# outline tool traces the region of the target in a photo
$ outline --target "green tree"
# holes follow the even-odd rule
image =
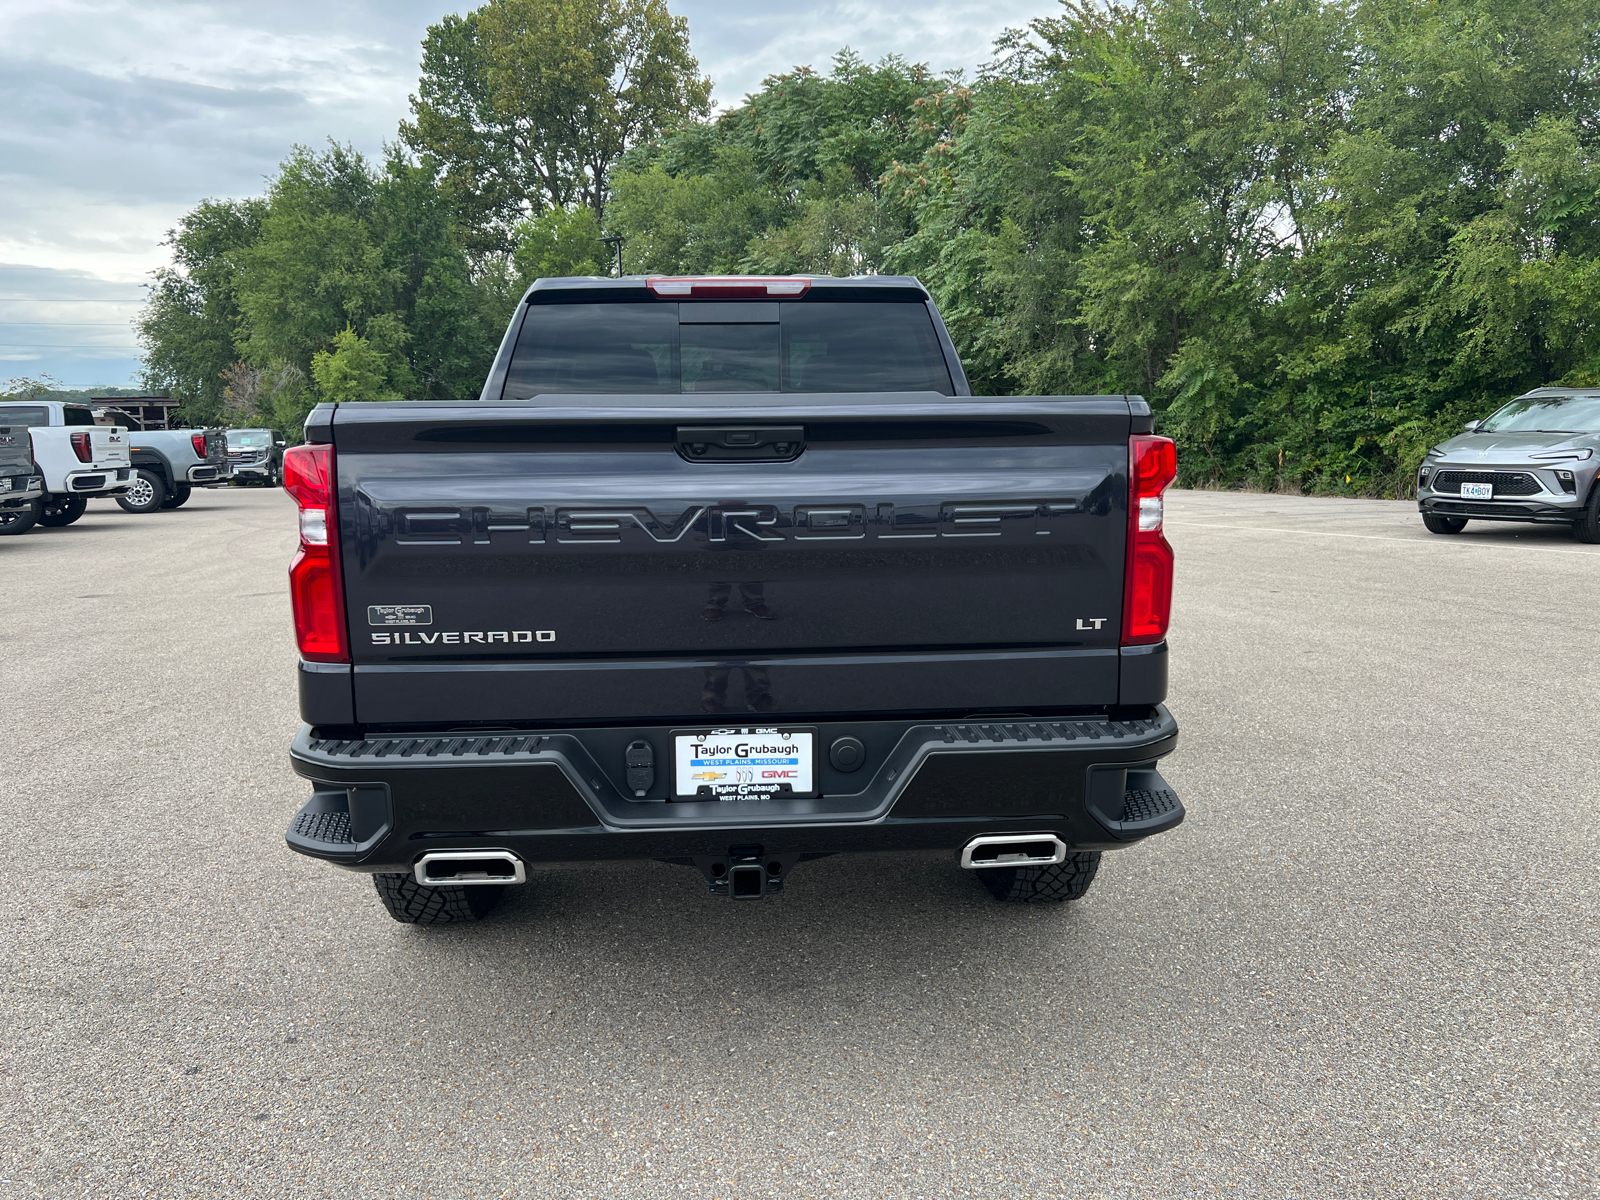
[[[401,125],[401,139],[427,164],[436,168],[469,247],[478,253],[510,252],[517,222],[546,210],[585,204],[603,218],[610,170],[628,148],[709,111],[710,86],[690,51],[687,23],[671,14],[662,0],[493,0],[464,17],[452,16],[429,28],[423,47],[423,74],[411,103],[413,119]]]
[[[512,257],[515,274],[524,285],[542,277],[605,275],[607,254],[593,210],[586,207],[571,209],[551,209],[518,225],[516,229],[516,242]]]
[[[0,400],[14,401],[47,398],[61,393],[60,382],[46,374],[38,377],[13,377],[0,384]]]
[[[467,260],[453,240],[448,211],[425,171],[393,153],[378,171],[354,151],[335,145],[321,155],[300,147],[287,159],[270,186],[259,237],[238,255],[238,301],[242,317],[238,344],[247,360],[263,366],[290,362],[310,379],[313,355],[348,324],[383,355],[387,368],[386,390],[412,398],[460,398],[477,393],[500,330],[485,327]]]
[[[174,266],[160,272],[138,326],[146,349],[145,381],[183,398],[186,420],[220,421],[226,404],[252,406],[282,429],[315,395],[313,360],[348,326],[381,355],[386,368],[383,393],[418,399],[457,399],[477,395],[514,298],[508,276],[473,273],[467,254],[456,240],[448,203],[428,171],[392,149],[379,167],[337,143],[322,152],[295,147],[259,200],[202,203],[173,233]],[[264,399],[239,401],[237,396],[268,379]]]
[[[166,392],[180,400],[179,418],[199,424],[211,424],[221,417],[226,382],[223,376],[238,356],[235,344],[242,318],[238,297],[237,254],[258,239],[266,207],[261,200],[227,201],[205,200],[183,217],[164,243],[172,249],[173,265],[156,271],[148,300],[135,325],[144,350],[142,376],[146,389]]]
[[[873,65],[847,49],[838,53],[827,76],[804,67],[765,79],[761,90],[711,124],[689,125],[627,155],[613,174],[607,228],[624,239],[624,266],[628,271],[738,271],[854,274],[881,269],[888,248],[913,232],[913,210],[895,173],[945,141],[964,118],[967,93],[956,77],[938,76],[892,55]]]
[[[1337,491],[1403,492],[1426,445],[1523,388],[1555,378],[1587,379],[1597,360],[1593,311],[1596,20],[1580,0],[1363,0],[1150,0],[1127,5],[1073,5],[1003,42],[956,137],[901,173],[917,206],[913,233],[888,251],[887,263],[924,276],[939,298],[977,387],[990,391],[1141,391],[1157,406],[1159,425],[1179,439],[1183,478]]]
[[[311,370],[321,399],[328,402],[389,401],[402,399],[397,393],[387,390],[389,372],[386,356],[347,325],[332,340],[332,350],[318,350],[313,356]]]

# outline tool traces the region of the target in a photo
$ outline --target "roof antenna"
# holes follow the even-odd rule
[[[622,275],[622,247],[624,239],[621,235],[602,236],[599,240],[603,243],[614,248],[615,254],[615,274],[619,279]]]

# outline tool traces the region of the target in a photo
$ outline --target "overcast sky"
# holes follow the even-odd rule
[[[443,13],[472,7],[414,0],[267,0],[191,3],[180,0],[0,0],[0,378],[49,374],[70,387],[132,385],[138,372],[138,352],[128,321],[139,307],[148,273],[168,260],[160,241],[180,216],[202,198],[254,195],[293,142],[320,145],[331,136],[370,153],[394,135],[416,81],[421,36]],[[689,21],[694,52],[715,82],[717,103],[733,106],[765,76],[803,63],[822,67],[846,43],[870,59],[894,52],[940,69],[977,66],[1000,31],[1053,9],[1053,0],[742,0],[668,0]]]

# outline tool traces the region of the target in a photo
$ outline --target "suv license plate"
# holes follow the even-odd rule
[[[674,731],[674,765],[675,793],[679,798],[723,801],[762,800],[813,795],[814,789],[815,730],[752,727],[690,732]]]
[[[1493,498],[1493,485],[1486,483],[1463,483],[1460,487],[1460,494],[1463,499],[1488,500]]]

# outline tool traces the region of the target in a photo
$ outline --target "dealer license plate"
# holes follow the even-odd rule
[[[750,727],[674,733],[675,761],[675,792],[680,798],[724,801],[763,800],[813,795],[814,787],[815,730]]]
[[[1460,496],[1464,499],[1488,500],[1493,498],[1493,485],[1488,483],[1463,483],[1460,487]]]

